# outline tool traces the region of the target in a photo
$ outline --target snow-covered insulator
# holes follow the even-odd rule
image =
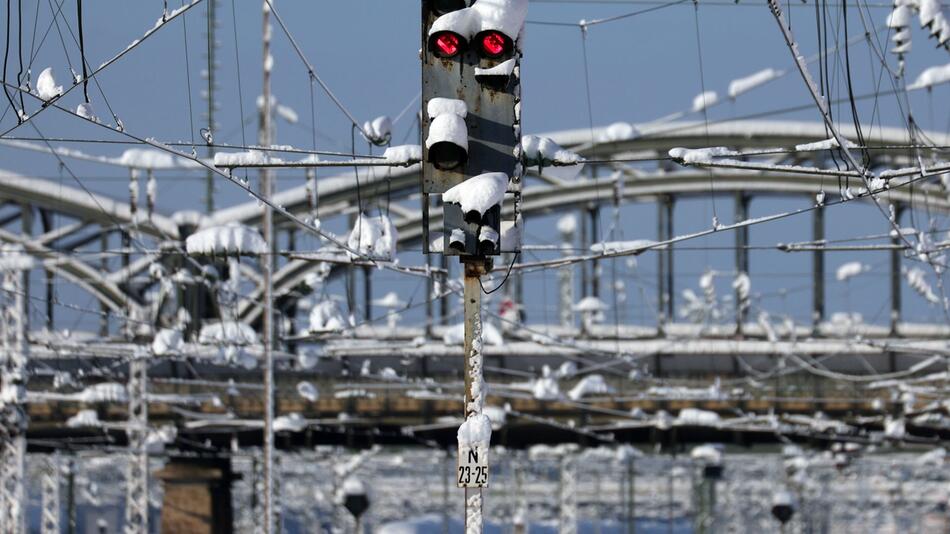
[[[932,304],[938,304],[940,301],[939,297],[935,294],[931,286],[926,279],[926,273],[918,267],[913,267],[909,269],[905,269],[905,277],[909,286],[923,298]]]
[[[95,113],[94,109],[91,103],[87,102],[83,102],[77,105],[76,114],[81,117],[97,123],[101,122]]]
[[[139,174],[137,169],[130,169],[130,176],[129,188],[130,200],[130,210],[133,217],[136,215],[139,198]]]
[[[451,170],[464,165],[468,158],[468,133],[465,121],[468,112],[466,103],[462,100],[443,98],[432,98],[427,105],[427,111],[430,121],[425,147],[428,151],[428,161],[436,168],[442,170]]]
[[[365,139],[376,146],[384,146],[391,140],[392,134],[392,120],[386,115],[377,117],[373,120],[364,122],[362,129],[362,134]]]
[[[157,199],[157,182],[153,171],[149,170],[147,174],[147,178],[146,191],[147,195],[146,199],[147,203],[147,212],[149,219],[153,215]]]
[[[750,305],[750,298],[751,280],[747,273],[743,272],[740,272],[733,281],[732,287],[736,292],[738,309],[741,311],[748,309]]]
[[[712,305],[716,303],[716,293],[714,283],[714,278],[715,274],[714,271],[707,271],[699,278],[699,285],[703,292],[707,304]]]
[[[348,254],[353,257],[360,255],[368,256],[385,261],[390,261],[394,258],[398,239],[397,230],[389,217],[381,213],[377,216],[371,216],[364,214],[360,214],[349,235],[347,242],[349,249]]]
[[[836,271],[836,279],[840,282],[846,282],[852,278],[870,270],[870,266],[857,261],[843,263]]]
[[[546,137],[527,135],[521,137],[521,152],[524,165],[528,167],[537,167],[540,173],[544,167],[555,167],[548,170],[547,175],[554,169],[556,178],[565,179],[574,179],[584,167],[584,158],[572,151],[563,148],[552,140]],[[623,180],[616,180],[615,183],[622,184]]]
[[[296,388],[299,395],[305,399],[311,402],[316,402],[319,398],[319,392],[317,388],[311,383],[307,381],[302,381],[297,384]]]

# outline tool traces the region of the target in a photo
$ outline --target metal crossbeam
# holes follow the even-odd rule
[[[25,306],[24,289],[29,258],[15,251],[5,251],[4,259],[12,265],[3,271],[2,289],[0,298],[2,321],[0,325],[0,337],[2,341],[2,375],[0,379],[0,412],[2,416],[2,428],[0,432],[0,531],[12,534],[19,534],[25,531],[25,497],[24,486],[27,418],[23,407],[26,393],[26,372],[29,346],[25,338],[26,327],[24,314]],[[19,259],[24,259],[24,265],[17,265]]]
[[[41,534],[60,534],[60,502],[59,489],[60,463],[58,455],[54,455],[49,456],[43,469],[42,478],[42,499],[41,522]]]

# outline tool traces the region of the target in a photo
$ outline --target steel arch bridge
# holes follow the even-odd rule
[[[674,147],[722,146],[742,151],[781,147],[768,161],[778,164],[828,166],[828,151],[798,151],[793,148],[826,137],[821,123],[762,121],[728,121],[715,123],[672,123],[635,126],[636,135],[614,139],[611,127],[554,132],[546,135],[589,160],[587,176],[565,181],[547,170],[531,172],[524,191],[523,217],[572,211],[593,212],[601,208],[636,202],[657,203],[658,240],[671,239],[677,199],[725,194],[736,198],[736,220],[747,218],[750,198],[758,195],[811,199],[829,181],[826,177],[789,172],[683,168],[670,161],[667,152]],[[256,202],[225,208],[204,216],[190,212],[146,214],[128,202],[73,187],[6,172],[0,175],[1,220],[0,241],[21,245],[40,260],[48,281],[56,275],[79,286],[110,312],[131,321],[156,324],[157,318],[143,296],[159,281],[143,275],[161,254],[182,249],[185,236],[199,227],[230,223],[260,225],[260,210]],[[419,167],[365,173],[358,182],[349,174],[319,179],[317,204],[305,185],[279,192],[273,200],[297,216],[314,216],[324,220],[349,216],[385,196],[402,247],[417,247],[423,239],[424,227],[418,191]],[[611,327],[592,325],[578,334],[624,342],[623,352],[661,354],[693,353],[750,354],[775,352],[775,345],[757,346],[766,334],[755,324],[722,325],[700,330],[701,343],[662,343],[671,336],[691,334],[691,326],[675,323],[672,246],[660,253],[659,294],[661,317],[655,327]],[[333,275],[354,271],[355,266],[337,254],[309,255],[293,250],[295,227],[286,220],[277,220],[278,230],[286,235],[279,240],[289,244],[275,275],[275,290],[287,314],[309,289],[305,282],[321,259],[330,260]],[[861,335],[883,339],[901,338],[905,345],[928,350],[950,331],[946,324],[907,324],[900,319],[900,250],[892,250],[890,326],[858,325]],[[870,156],[872,168],[902,168],[917,164],[907,150],[892,149],[909,144],[906,130],[880,127],[865,137]],[[924,204],[931,213],[946,214],[950,208],[950,199],[939,179],[904,186],[894,183],[886,198],[899,211]],[[850,345],[845,353],[857,347],[824,323],[824,251],[814,250],[814,326],[797,328],[823,342]],[[114,268],[100,261],[85,261],[77,251],[98,243],[106,247],[110,235],[119,236],[123,245],[122,263]],[[238,304],[237,318],[254,326],[260,319],[259,290],[253,290]],[[897,371],[916,360],[895,358],[884,341],[857,350],[869,354],[891,354],[890,370]],[[414,339],[371,328],[371,324],[353,334],[399,344]],[[812,235],[801,236],[803,241],[823,239],[824,209],[812,210]],[[427,327],[419,332],[437,337],[444,323],[429,305]],[[536,326],[535,330],[565,333],[576,328],[573,324]],[[151,251],[132,262],[138,240],[151,240]],[[550,348],[524,341],[515,352],[542,353]],[[748,272],[748,253],[736,253],[736,272]],[[374,349],[348,345],[338,352],[354,357]],[[950,144],[946,134],[924,135],[936,147]],[[737,245],[748,244],[748,226],[734,231]],[[364,317],[372,317],[370,291],[364,291]],[[429,231],[440,231],[440,215],[433,209]],[[333,334],[308,338],[321,341],[334,351]],[[193,306],[208,295],[179,296]],[[454,347],[429,348],[435,354],[455,354]],[[200,315],[215,314],[204,302]],[[57,305],[47,292],[47,311]],[[43,231],[34,231],[37,214]],[[53,331],[57,326],[51,318],[46,326]],[[245,265],[242,270],[253,277],[253,269]],[[715,344],[737,334],[723,346]],[[301,343],[309,336],[294,334]]]

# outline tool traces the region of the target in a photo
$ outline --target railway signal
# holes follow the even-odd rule
[[[508,180],[497,206],[486,207],[477,223],[461,211],[459,203],[443,201],[443,253],[470,259],[489,257],[520,250],[520,195],[523,170],[521,163],[520,38],[527,4],[526,0],[477,0],[469,6],[463,1],[424,0],[422,4],[423,32],[422,38],[423,156],[423,193],[427,195],[443,195],[464,182],[488,174],[504,173]],[[468,187],[466,194],[478,194],[476,188]],[[503,220],[502,212],[515,214]],[[429,239],[424,249],[428,253]]]
[[[465,488],[466,532],[482,532],[482,488],[489,484],[488,449],[491,427],[482,411],[485,392],[482,370],[481,339],[481,277],[492,268],[491,257],[520,249],[520,239],[504,239],[520,234],[520,196],[523,167],[521,161],[520,42],[528,0],[475,0],[471,5],[457,0],[422,0],[422,136],[423,140],[424,252],[428,253],[429,194],[442,196],[443,254],[459,256],[464,266],[464,348],[465,374],[464,424],[459,428],[458,486]],[[502,222],[502,203],[511,202],[514,217]]]

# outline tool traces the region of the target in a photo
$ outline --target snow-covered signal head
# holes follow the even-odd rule
[[[430,99],[427,105],[427,111],[430,121],[426,143],[428,151],[428,161],[439,170],[451,170],[464,165],[468,157],[468,134],[465,119],[467,115],[467,104],[461,100],[437,97]]]
[[[488,30],[478,34],[475,40],[478,45],[478,52],[483,57],[494,59],[500,59],[510,56],[513,50],[513,42],[511,38],[504,34],[496,30]]]
[[[422,0],[421,40],[422,82],[422,128],[423,136],[422,187],[427,208],[430,195],[441,195],[443,242],[438,248],[448,255],[485,256],[517,251],[520,247],[519,207],[523,166],[520,160],[521,113],[520,47],[529,0]],[[507,193],[506,218],[502,220],[502,202]],[[424,219],[424,233],[428,231],[428,219]],[[481,205],[487,194],[492,202]],[[431,240],[426,239],[425,252]],[[473,187],[482,182],[485,187]]]
[[[445,58],[452,58],[457,56],[464,51],[467,43],[463,37],[455,32],[447,31],[435,33],[430,37],[430,49],[436,57]]]

